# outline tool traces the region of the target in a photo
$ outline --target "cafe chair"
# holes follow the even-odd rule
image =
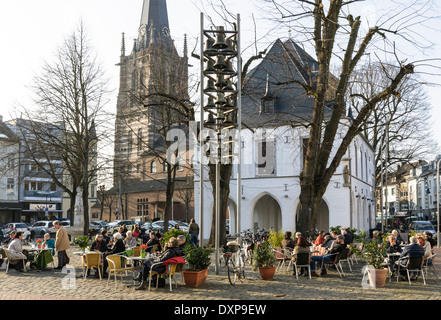
[[[353,272],[351,265],[350,257],[351,253],[351,252],[349,248],[345,248],[340,255],[339,262],[339,263],[341,267],[341,262],[346,262],[348,265],[351,273],[352,272]]]
[[[8,249],[4,248],[5,259],[7,263],[6,268],[5,274],[6,273],[7,275],[9,268],[9,267],[11,260],[9,258],[8,253]],[[11,261],[17,261],[22,260],[23,262],[23,267],[25,272],[27,271],[26,266],[26,260],[24,254],[22,259],[15,259]]]
[[[103,253],[93,252],[88,252],[90,253],[86,253],[83,257],[83,274],[84,272],[83,279],[85,280],[87,276],[87,273],[89,269],[93,269],[98,270],[98,275],[99,273],[100,280],[102,280],[102,270],[101,272],[103,265],[101,264],[102,254]]]
[[[152,276],[156,274],[156,288],[158,288],[159,281],[159,277],[162,276],[166,276],[166,277],[169,281],[170,288],[170,292],[172,292],[172,278],[173,278],[177,289],[179,287],[178,286],[175,275],[177,271],[178,266],[181,265],[183,266],[185,264],[185,260],[181,257],[175,257],[168,260],[154,264],[152,266],[149,273],[149,287],[148,292],[151,288]],[[164,264],[166,268],[164,273],[160,273],[158,272],[152,271],[153,267],[154,266],[158,264]],[[182,278],[182,273],[181,276]]]
[[[435,275],[437,281],[438,279],[438,278],[434,264],[434,260],[436,255],[436,253],[434,253],[431,255],[426,259],[425,258],[423,268],[426,272],[426,280],[428,277],[428,270],[430,266],[431,268],[431,270],[434,275]],[[429,259],[433,262],[430,265],[428,264]]]
[[[345,276],[342,266],[340,262],[340,258],[341,254],[333,253],[335,254],[328,254],[323,256],[322,266],[325,266],[328,270],[331,265],[335,267],[340,277],[341,278]],[[325,256],[326,257],[333,257],[333,260],[329,261],[324,261]]]
[[[121,255],[114,254],[116,255],[110,255],[106,257],[106,259],[108,263],[109,270],[108,277],[108,283],[109,283],[112,272],[114,274],[115,284],[117,283],[117,275],[125,272],[126,276],[128,271],[132,271],[133,277],[135,276],[135,271],[134,267],[128,267],[127,264],[127,259],[129,259],[125,256]],[[121,274],[121,282],[123,282],[123,277]]]
[[[289,261],[289,258],[286,257],[281,247],[277,247],[273,249],[273,250],[275,257],[278,263],[276,268],[276,272],[280,270],[285,265],[285,261]]]
[[[291,255],[294,257],[295,256],[296,258],[293,262],[291,259],[290,265],[292,261],[296,275],[296,279],[298,280],[298,268],[305,267],[303,268],[308,268],[309,279],[310,278],[311,279],[310,261],[311,253],[299,253]]]
[[[421,256],[417,257],[405,257],[398,260],[397,281],[398,282],[400,275],[400,269],[402,269],[406,270],[409,283],[410,286],[411,284],[411,278],[410,273],[412,272],[416,272],[417,274],[421,273],[423,279],[424,285],[426,284],[423,267],[424,262],[424,258]],[[405,259],[407,259],[407,261],[406,265],[403,265],[399,262]]]

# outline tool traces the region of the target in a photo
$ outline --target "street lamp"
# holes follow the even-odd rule
[[[208,30],[204,29],[204,16],[201,12],[201,79],[200,83],[201,87],[200,141],[200,205],[201,237],[203,241],[203,202],[204,176],[203,165],[204,161],[203,148],[203,133],[204,127],[211,129],[216,133],[217,151],[215,157],[216,161],[215,228],[215,272],[219,275],[219,223],[221,202],[220,195],[220,166],[222,160],[232,161],[234,141],[238,148],[237,159],[238,164],[237,187],[237,222],[236,230],[240,230],[241,154],[240,138],[241,124],[241,70],[240,47],[240,15],[237,15],[237,30],[226,30],[221,26]],[[223,141],[222,137],[226,130],[236,129],[233,140]],[[205,111],[208,115],[208,120],[203,119]],[[234,59],[237,64],[236,71],[233,66]],[[224,154],[224,146],[228,150],[228,154]],[[206,95],[209,99],[205,105]],[[207,85],[204,87],[205,79]]]

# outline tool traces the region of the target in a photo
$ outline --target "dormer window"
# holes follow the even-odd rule
[[[261,114],[266,113],[274,113],[275,107],[275,99],[271,98],[265,98],[261,100]]]

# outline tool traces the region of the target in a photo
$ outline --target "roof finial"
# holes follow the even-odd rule
[[[188,49],[187,38],[187,34],[184,34],[184,57],[187,57],[188,55]]]
[[[121,56],[125,56],[125,34],[123,31],[122,36],[121,51]]]

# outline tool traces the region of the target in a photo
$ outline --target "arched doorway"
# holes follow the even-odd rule
[[[282,220],[281,209],[279,204],[275,198],[270,195],[266,194],[259,199],[255,204],[253,212],[253,227],[263,228],[267,230],[272,228],[277,231],[282,229]]]

